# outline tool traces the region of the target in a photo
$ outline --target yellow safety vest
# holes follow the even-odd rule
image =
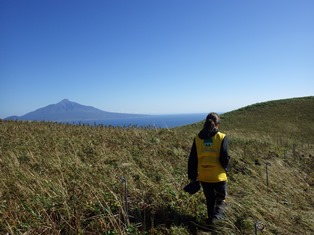
[[[219,161],[221,146],[223,140],[226,135],[218,131],[214,136],[208,139],[202,139],[197,136],[195,139],[198,161],[198,180],[204,182],[214,183],[223,181],[227,181],[227,175],[225,169],[221,165]]]

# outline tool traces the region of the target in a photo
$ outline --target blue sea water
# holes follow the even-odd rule
[[[151,115],[140,117],[129,118],[111,119],[100,121],[93,122],[93,124],[97,125],[114,126],[119,126],[124,127],[131,126],[146,127],[151,126],[149,127],[169,128],[187,125],[199,122],[205,119],[207,114],[202,113],[200,114],[183,114],[155,115]]]

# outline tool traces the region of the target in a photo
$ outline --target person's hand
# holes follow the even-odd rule
[[[190,180],[190,183],[196,184],[194,183],[199,183],[197,179],[193,179],[195,180]]]

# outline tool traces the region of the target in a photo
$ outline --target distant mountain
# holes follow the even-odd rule
[[[109,119],[127,118],[136,117],[142,117],[147,115],[137,114],[130,114],[109,112],[98,109],[91,106],[87,106],[79,104],[75,102],[69,101],[68,99],[64,99],[56,104],[52,104],[47,106],[28,113],[22,116],[11,116],[4,119],[7,120],[18,120],[41,121],[45,121],[68,122],[80,122],[80,121],[84,122],[97,121]]]

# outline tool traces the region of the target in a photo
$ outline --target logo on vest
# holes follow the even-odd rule
[[[212,145],[213,141],[213,139],[211,138],[207,139],[204,139],[204,143],[203,141],[204,146],[209,147]]]

